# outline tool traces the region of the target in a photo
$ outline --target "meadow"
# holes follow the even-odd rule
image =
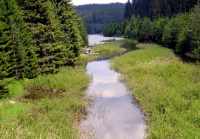
[[[124,80],[132,93],[133,96],[137,101],[139,105],[144,112],[145,113],[148,126],[148,139],[198,139],[200,136],[200,69],[200,65],[197,63],[187,63],[183,61],[172,52],[172,50],[160,46],[155,44],[138,44],[137,46],[139,49],[130,52],[122,56],[114,58],[112,61],[113,68],[120,72],[122,75]]]
[[[11,80],[8,86],[9,91],[9,95],[7,98],[1,99],[0,104],[0,139],[34,139],[38,138],[47,139],[62,139],[60,138],[74,139],[79,137],[78,130],[77,126],[80,119],[85,112],[85,108],[87,103],[84,93],[87,87],[89,80],[88,76],[86,74],[84,67],[80,66],[75,68],[69,67],[62,68],[58,73],[49,75],[41,75],[34,79],[26,79],[17,81],[15,80]]]

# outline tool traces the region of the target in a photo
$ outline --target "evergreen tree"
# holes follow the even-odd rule
[[[130,1],[131,0],[127,0],[129,1],[126,3],[124,17],[126,19],[130,19],[132,15],[132,5]]]
[[[79,49],[84,46],[83,34],[82,36],[81,33],[81,23],[79,18],[75,12],[72,5],[71,4],[70,0],[56,0],[57,10],[58,8],[58,14],[61,24],[62,29],[64,32],[67,40],[70,44],[68,51],[69,51],[70,55],[69,54],[69,59],[68,64],[73,64],[75,61],[77,56],[79,56]]]
[[[32,77],[36,76],[37,72],[37,60],[35,55],[35,51],[34,47],[32,47],[31,39],[31,35],[27,30],[27,28],[24,23],[22,18],[21,13],[17,5],[15,0],[10,0],[8,1],[4,0],[0,0],[0,53],[0,79],[2,79],[6,77],[14,77],[18,79],[24,77],[32,78]]]
[[[193,38],[191,39],[192,43],[191,41],[192,45],[191,52],[192,57],[193,57],[200,60],[200,25],[199,27],[200,23],[200,0],[198,4],[195,8],[191,15],[190,20],[190,27],[189,25],[190,30],[189,34],[190,38]]]
[[[40,68],[40,72],[43,73],[56,72],[58,67],[62,66],[66,64],[69,57],[70,52],[68,51],[69,47],[69,44],[67,44],[66,37],[63,31],[62,30],[61,24],[58,16],[57,15],[57,8],[54,2],[55,1],[47,0],[18,0],[19,4],[21,7],[24,13],[24,19],[26,23],[29,27],[30,31],[33,35],[33,40],[38,51],[37,52]]]

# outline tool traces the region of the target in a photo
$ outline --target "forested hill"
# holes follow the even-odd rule
[[[83,5],[76,7],[77,11],[80,15],[85,20],[87,27],[89,33],[98,33],[102,32],[103,28],[104,28],[105,24],[107,24],[115,22],[120,22],[122,21],[124,16],[124,12],[125,4],[119,3],[113,3],[109,4],[99,4]]]
[[[192,59],[196,59],[200,60],[200,26],[199,28],[200,22],[200,1],[198,0],[138,0],[128,0],[128,1],[125,7],[124,18],[125,20],[119,24],[111,24],[106,27],[102,33],[106,36],[111,36],[122,35],[132,39],[136,39],[141,42],[155,42],[161,44],[166,47],[171,48],[178,54],[182,56],[182,57],[186,57]]]

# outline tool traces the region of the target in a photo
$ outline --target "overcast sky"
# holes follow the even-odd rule
[[[126,0],[72,0],[72,3],[75,5],[79,5],[88,4],[101,3],[109,3],[120,2],[124,3],[128,1]]]

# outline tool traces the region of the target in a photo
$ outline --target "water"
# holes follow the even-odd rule
[[[126,87],[123,82],[120,81],[120,74],[111,69],[109,61],[105,60],[101,61],[96,61],[88,63],[87,68],[87,73],[91,76],[92,80],[87,91],[88,97],[93,101],[88,109],[88,114],[85,120],[82,121],[80,125],[81,139],[145,139],[145,131],[146,127],[143,113],[140,110],[136,104],[131,96],[129,91]]]
[[[113,40],[120,40],[123,38],[117,37],[104,37],[103,35],[99,34],[90,34],[92,35],[88,35],[89,46],[92,46],[103,43],[104,41]]]

